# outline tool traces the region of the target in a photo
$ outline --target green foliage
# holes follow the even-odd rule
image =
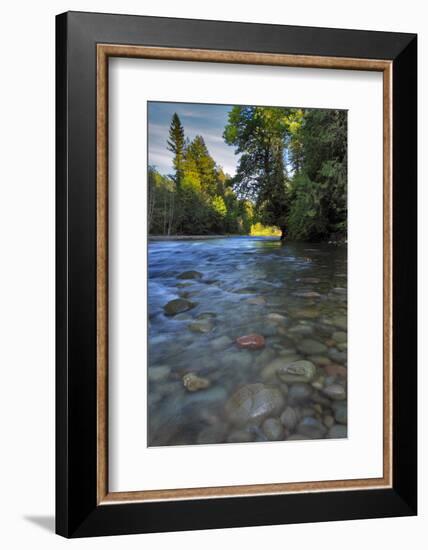
[[[272,226],[265,226],[259,222],[256,223],[251,225],[250,231],[250,235],[255,236],[279,236],[281,235],[281,231],[278,227]]]
[[[332,232],[346,236],[347,202],[347,116],[345,111],[332,110],[267,107],[234,106],[231,110],[223,135],[225,142],[233,147],[240,156],[236,175],[232,178],[223,172],[210,154],[202,135],[197,135],[192,141],[186,140],[183,127],[177,113],[172,116],[167,147],[173,154],[174,174],[170,177],[159,174],[154,167],[149,167],[149,231],[153,234],[205,234],[220,233],[263,235],[277,235],[297,240],[326,240]]]

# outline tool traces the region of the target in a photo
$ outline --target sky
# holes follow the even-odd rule
[[[226,144],[223,139],[222,135],[228,119],[228,114],[233,106],[204,104],[148,102],[148,144],[149,164],[155,166],[161,174],[173,174],[172,160],[173,156],[171,152],[167,150],[167,142],[170,124],[173,114],[177,113],[184,128],[185,136],[191,140],[197,135],[201,135],[204,139],[209,152],[217,164],[223,167],[224,172],[232,176],[236,174],[236,167],[240,156],[234,154],[234,147]]]

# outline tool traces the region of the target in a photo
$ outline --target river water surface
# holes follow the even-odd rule
[[[347,411],[347,251],[344,245],[301,243],[281,244],[277,238],[235,237],[204,240],[151,241],[149,245],[149,326],[148,421],[149,445],[180,445],[346,437]],[[247,348],[240,345],[236,339],[253,334],[253,345]],[[297,362],[304,370],[287,371],[287,365]]]

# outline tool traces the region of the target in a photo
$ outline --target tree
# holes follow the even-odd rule
[[[177,113],[174,113],[169,130],[169,140],[167,140],[167,149],[174,154],[173,165],[175,170],[174,179],[177,189],[181,188],[180,187],[183,176],[183,165],[185,149],[185,145],[184,130],[179,117],[178,117]]]
[[[288,137],[288,117],[291,110],[283,108],[249,107],[234,106],[230,112],[228,121],[223,136],[227,143],[236,147],[236,153],[241,153],[237,173],[234,179],[234,188],[240,197],[253,200],[261,222],[267,225],[278,225],[281,229],[281,238],[285,239],[288,208],[287,191],[287,177],[284,161],[284,152],[286,141]]]

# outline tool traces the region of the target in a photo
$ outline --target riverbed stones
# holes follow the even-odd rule
[[[266,304],[266,298],[262,296],[255,296],[257,297],[252,297],[247,299],[246,302],[247,303],[251,305],[257,305],[261,306]]]
[[[254,441],[256,435],[248,430],[241,429],[243,430],[234,430],[230,432],[227,438],[227,442],[230,443],[243,443],[250,442]]]
[[[300,319],[315,319],[319,317],[320,315],[320,311],[316,308],[311,307],[307,307],[299,309],[295,310],[290,311],[294,317]]]
[[[164,311],[166,316],[173,316],[180,313],[183,313],[195,307],[197,304],[185,299],[179,298],[177,299],[173,299],[163,306]]]
[[[177,278],[180,279],[187,280],[185,279],[197,280],[202,279],[203,274],[199,272],[194,270],[188,270],[190,271],[181,272],[183,273],[179,274]]]
[[[214,324],[208,320],[200,320],[202,321],[198,321],[188,324],[188,328],[191,332],[198,333],[207,333],[211,332],[214,328]]]
[[[187,373],[183,378],[183,384],[187,391],[193,392],[208,388],[211,385],[210,380],[198,376],[194,373]]]
[[[342,424],[346,425],[347,423],[347,402],[344,401],[340,401],[336,403],[333,403],[332,407],[334,412],[334,417],[336,421],[340,424]]]
[[[212,426],[208,426],[201,430],[197,437],[197,444],[209,444],[222,443],[225,441],[227,430],[227,425],[223,423],[219,422]]]
[[[289,362],[286,360],[277,359],[276,361],[283,361],[281,365],[278,364],[277,373],[278,378],[283,382],[287,383],[310,382],[314,377],[316,373],[316,368],[314,364],[309,361],[303,360]]]
[[[262,428],[265,435],[269,441],[278,441],[284,439],[284,430],[282,424],[278,418],[267,418],[263,423]]]
[[[341,378],[346,379],[347,374],[347,370],[344,366],[335,364],[330,364],[326,366],[325,365],[324,372],[325,372],[327,376],[337,376]]]
[[[267,385],[260,383],[244,385],[236,391],[231,397],[226,404],[225,409],[226,414],[232,423],[236,425],[244,425],[248,423],[259,425],[269,416],[277,417],[285,405],[285,400],[283,395],[277,387]]]
[[[303,278],[298,278],[297,277],[296,282],[301,282],[311,284],[317,284],[321,282],[319,278],[311,277],[301,277]]]
[[[327,386],[323,389],[323,393],[328,397],[331,399],[336,400],[342,400],[346,399],[346,391],[344,387],[342,385],[333,383],[333,384]]]
[[[313,356],[309,356],[308,359],[316,365],[319,366],[324,367],[330,364],[331,364],[331,360],[328,357],[315,355]]]
[[[237,338],[236,341],[237,346],[242,349],[257,350],[261,349],[265,347],[265,337],[259,334],[253,333],[252,334],[244,335]]]
[[[293,384],[289,387],[288,396],[288,400],[290,404],[295,404],[303,401],[307,401],[311,397],[313,390],[309,384],[299,382]]]
[[[334,317],[333,316],[332,323],[333,325],[338,328],[342,330],[342,331],[346,331],[347,329],[347,320],[346,316],[342,316],[338,315]]]
[[[336,341],[334,342],[341,343],[346,343],[347,341],[347,333],[343,331],[335,331],[332,335],[332,339]]]
[[[336,348],[329,348],[328,352],[328,356],[332,359],[333,362],[344,364],[346,362],[347,358],[347,352],[345,351],[340,351]]]
[[[316,299],[317,299],[321,298],[321,294],[317,292],[313,291],[297,291],[293,293],[293,296],[301,298]]]
[[[283,315],[275,312],[273,312],[266,315],[266,319],[271,322],[280,323],[285,323],[287,322],[287,318]]]
[[[216,316],[217,315],[213,312],[203,312],[196,316],[197,321],[198,320],[210,320],[215,318]]]
[[[222,335],[224,336],[219,336],[219,337],[212,340],[210,344],[212,349],[215,351],[220,351],[225,349],[231,345],[233,340],[226,335]]]
[[[171,368],[168,366],[161,365],[161,366],[150,367],[148,370],[148,377],[149,381],[153,382],[157,382],[165,380],[169,375],[171,372]]]
[[[304,417],[297,426],[297,432],[302,435],[310,439],[317,439],[324,438],[327,432],[327,429],[323,423],[319,420],[313,417]]]
[[[327,438],[332,439],[347,438],[347,427],[343,425],[337,424],[335,424],[335,425],[331,427],[327,435]]]
[[[326,352],[328,348],[322,343],[312,339],[303,339],[297,346],[298,350],[306,355],[322,355]]]
[[[280,420],[284,427],[289,431],[293,431],[298,423],[300,417],[296,409],[292,408],[293,407],[287,406],[280,416]]]

